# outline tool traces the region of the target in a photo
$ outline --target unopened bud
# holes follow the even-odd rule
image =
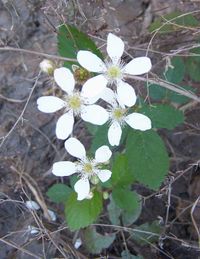
[[[103,199],[106,200],[109,198],[109,193],[105,191],[104,193],[103,191]]]
[[[90,180],[93,185],[97,185],[99,182],[99,178],[95,175],[93,175]]]
[[[45,59],[39,64],[41,70],[43,70],[41,71],[49,75],[52,75],[55,68],[55,65],[51,60]]]

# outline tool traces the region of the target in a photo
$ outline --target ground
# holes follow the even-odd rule
[[[56,32],[59,25],[66,22],[77,26],[95,40],[99,47],[103,47],[108,32],[112,32],[120,36],[126,43],[127,53],[135,56],[144,54],[152,37],[147,28],[156,17],[177,10],[184,12],[196,11],[198,17],[200,10],[200,2],[193,0],[176,1],[170,0],[117,0],[103,1],[95,0],[91,1],[79,0],[48,0],[44,1],[36,0],[1,0],[0,5],[0,60],[1,64],[0,71],[0,135],[1,139],[0,160],[0,258],[119,258],[125,242],[129,250],[135,255],[139,254],[145,258],[200,258],[198,243],[199,216],[200,212],[198,205],[194,211],[192,218],[190,214],[195,202],[200,194],[200,171],[198,163],[200,156],[200,140],[199,136],[200,106],[195,102],[191,101],[185,109],[186,123],[172,131],[163,130],[159,132],[165,141],[171,160],[171,165],[168,182],[164,183],[160,193],[155,193],[139,185],[134,187],[145,199],[141,215],[136,224],[151,222],[156,219],[165,219],[167,210],[169,213],[167,229],[154,245],[135,243],[126,232],[120,234],[111,247],[98,255],[92,255],[83,247],[77,250],[72,246],[76,236],[65,228],[63,206],[53,204],[46,195],[48,188],[59,180],[51,172],[52,161],[58,161],[63,157],[68,158],[64,152],[63,141],[55,139],[55,115],[46,116],[38,111],[36,105],[37,98],[54,90],[54,82],[44,74],[39,75],[39,64],[44,57],[44,53],[58,56],[57,49]],[[159,57],[156,52],[168,53],[172,50],[176,50],[185,46],[195,44],[198,37],[198,32],[191,34],[185,31],[176,37],[166,36],[156,36],[151,43],[149,54],[153,61],[153,72],[159,74]],[[58,217],[57,222],[49,222],[41,210],[39,215],[29,211],[23,203],[28,199],[36,199],[36,197],[42,201],[43,209],[49,208],[55,211]],[[76,136],[80,137],[86,146],[89,145],[90,137],[86,136],[82,124],[78,123],[75,129]],[[28,226],[33,224],[38,221],[42,227],[40,236],[32,237],[28,231]],[[38,52],[36,53],[23,53],[20,48]],[[2,50],[8,46],[18,49],[17,51]],[[167,233],[172,233],[174,239],[166,239]],[[194,85],[199,94],[198,84]],[[170,191],[165,186],[171,187]],[[195,230],[194,221],[197,225]]]

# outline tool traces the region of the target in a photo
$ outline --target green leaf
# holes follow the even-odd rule
[[[147,116],[151,119],[153,127],[156,128],[160,128],[173,129],[178,125],[184,122],[184,116],[183,112],[179,110],[172,107],[172,106],[160,104],[156,104],[156,106],[143,105],[139,110],[139,111]]]
[[[109,217],[110,222],[114,225],[120,225],[120,221],[119,218],[121,214],[121,212],[122,210],[117,206],[112,197],[111,195],[110,197],[110,202],[107,207],[107,209]]]
[[[136,230],[132,236],[131,236],[132,238],[140,243],[146,243],[145,240],[148,240],[148,244],[150,242],[152,243],[157,241],[159,237],[162,232],[162,228],[159,224],[158,221],[155,221],[150,224],[148,223],[143,224],[138,227],[137,228],[138,231],[136,233]]]
[[[118,207],[128,212],[133,213],[136,211],[138,211],[138,207],[142,206],[141,205],[140,202],[140,198],[136,192],[132,191],[131,191],[127,188],[115,188],[112,193],[112,195],[113,199]]]
[[[134,177],[132,173],[130,171],[128,167],[128,161],[125,155],[123,154],[119,154],[119,153],[115,156],[112,168],[112,172],[111,181],[113,186],[117,185],[120,186],[124,186],[132,184],[134,181]]]
[[[167,81],[177,84],[179,84],[184,78],[185,70],[185,66],[182,58],[180,57],[175,57],[171,59],[171,63],[167,70],[164,74]]]
[[[199,25],[199,23],[197,19],[191,14],[184,14],[178,11],[176,11],[171,13],[170,13],[158,18],[151,24],[149,28],[149,32],[153,32],[157,30],[158,30],[159,33],[168,33],[173,32],[179,30],[183,30],[183,28],[181,27],[180,26],[183,26],[186,28],[189,27],[195,27]],[[167,24],[167,21],[171,21],[169,22]],[[181,25],[179,26],[178,26],[176,25]]]
[[[150,97],[155,100],[161,100],[165,102],[173,102],[179,104],[183,104],[187,103],[190,99],[187,97],[179,94],[173,91],[167,89],[159,85],[153,84],[149,86],[148,85]],[[181,86],[181,88],[182,88],[193,93],[196,91],[191,87],[189,86]]]
[[[67,201],[66,205],[65,206],[65,212],[66,220],[71,230],[77,230],[84,227],[88,226],[96,220],[102,209],[102,196],[99,192],[94,192],[94,194],[93,198],[89,200],[87,199],[80,201],[77,200],[77,195],[76,193],[72,193]]]
[[[103,58],[102,54],[101,53],[93,41],[84,33],[80,31],[75,27],[71,25],[67,24],[66,24],[59,26],[58,37],[58,48],[59,54],[63,57],[76,59],[77,53],[80,50],[88,50],[92,52],[101,58]],[[71,69],[71,65],[76,63],[74,62],[65,62],[65,66]]]
[[[188,57],[186,60],[186,69],[187,67],[186,71],[187,73],[190,77],[190,78],[196,82],[200,82],[200,72],[199,74],[200,68],[200,56],[195,56],[193,57]],[[196,54],[200,55],[200,48],[193,48],[190,52],[194,54]]]
[[[124,250],[123,252],[122,250],[121,257],[123,259],[143,259],[143,257],[141,256],[137,256],[133,255],[128,251]]]
[[[97,254],[101,253],[102,250],[109,247],[113,242],[114,241],[116,236],[115,234],[103,235],[97,233],[95,229],[91,227],[89,227],[83,231],[83,237],[84,243],[88,251],[93,254]]]
[[[59,184],[55,184],[48,189],[47,193],[46,193],[49,198],[54,202],[58,203],[62,202],[66,202],[66,201],[71,193],[72,193],[72,189],[66,185],[65,184],[57,183]]]
[[[134,131],[130,131],[127,139],[126,150],[126,155],[128,159],[129,167],[134,176],[137,181],[146,185],[155,190],[159,188],[165,177],[168,172],[169,166],[169,158],[164,144],[162,140],[157,133],[152,130],[146,131],[145,132],[139,131]]]

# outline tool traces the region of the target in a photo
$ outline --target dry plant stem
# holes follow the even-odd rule
[[[60,56],[48,54],[35,51],[28,50],[19,48],[9,47],[0,47],[0,51],[11,51],[24,53],[31,54],[43,57],[46,57],[47,58],[60,60],[67,61],[77,62],[77,60],[75,59],[62,57]]]
[[[194,211],[199,202],[200,198],[200,196],[199,196],[194,203],[191,209],[191,213],[190,211],[192,222],[197,233],[198,239],[198,244],[200,248],[200,232],[197,224],[193,216]]]
[[[33,93],[33,92],[35,89],[37,85],[37,83],[39,79],[41,72],[41,70],[38,74],[38,75],[33,86],[34,87],[32,87],[26,102],[22,111],[20,115],[15,123],[9,132],[4,136],[2,141],[0,145],[0,149],[2,147],[6,140],[11,134],[14,130],[20,121],[22,119],[27,107]]]
[[[126,75],[126,78],[129,78],[134,79],[140,81],[147,82],[149,84],[157,84],[165,88],[180,94],[185,96],[198,102],[200,102],[200,98],[193,94],[187,91],[181,89],[175,86],[175,85],[163,80],[159,78],[149,78],[148,76],[148,79],[143,77],[138,76]]]
[[[18,250],[33,257],[37,259],[42,259],[42,256],[40,257],[23,248],[17,245],[18,244],[13,244],[13,243],[3,239],[4,238],[0,238],[0,242],[1,242],[7,245],[17,249]]]
[[[26,101],[26,99],[20,100],[9,98],[6,97],[0,94],[0,99],[7,100],[5,101],[16,103],[21,103]]]
[[[42,209],[44,213],[44,217],[48,220],[51,221],[51,218],[49,214],[47,206],[41,193],[38,188],[34,187],[34,185],[37,186],[36,182],[35,182],[31,176],[23,172],[19,172],[14,166],[11,166],[11,169],[17,173],[18,175],[19,173],[20,178],[22,178],[25,182],[33,194],[36,200]]]

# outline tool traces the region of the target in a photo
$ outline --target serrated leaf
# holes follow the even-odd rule
[[[77,200],[77,195],[76,193],[72,193],[67,201],[65,205],[65,215],[67,223],[69,227],[72,231],[75,230],[88,226],[96,220],[102,209],[102,196],[99,192],[94,192],[94,195],[92,199],[87,199],[80,201]]]
[[[133,255],[128,251],[124,250],[123,252],[122,250],[121,257],[123,259],[143,259],[143,257],[141,256],[137,256]]]
[[[130,171],[128,167],[128,161],[125,155],[123,154],[117,154],[114,159],[114,161],[112,167],[112,172],[111,181],[113,186],[117,186],[116,185],[120,186],[124,186],[132,184],[134,181],[134,177],[132,173],[130,173]]]
[[[147,131],[143,132],[139,131],[133,131],[133,130],[129,132],[126,144],[126,155],[128,159],[129,167],[134,176],[137,181],[146,185],[155,190],[159,188],[165,177],[168,172],[169,166],[169,158],[164,144],[162,140],[158,134],[152,130]]]
[[[149,27],[149,32],[153,32],[157,30],[158,30],[159,33],[168,33],[173,32],[178,30],[182,30],[184,29],[183,27],[187,28],[188,27],[195,27],[199,25],[199,23],[197,19],[191,14],[187,14],[185,15],[182,13],[178,11],[176,11],[165,15],[162,17],[160,17],[153,22]]]
[[[177,84],[179,84],[184,78],[185,70],[185,66],[182,58],[180,57],[175,57],[171,59],[171,63],[167,70],[164,74],[167,81]]]
[[[121,214],[121,209],[117,206],[112,197],[111,195],[110,198],[110,202],[107,207],[107,209],[109,217],[110,222],[114,225],[120,225],[120,221],[119,218]]]
[[[97,233],[95,229],[91,227],[89,227],[83,231],[83,237],[84,243],[88,251],[93,254],[97,254],[101,253],[102,250],[109,247],[113,242],[114,241],[116,236],[115,234],[103,235]]]
[[[84,33],[80,31],[74,26],[68,24],[64,24],[59,27],[58,36],[58,48],[59,54],[63,57],[71,58],[76,59],[77,53],[80,50],[88,50],[92,52],[101,58],[103,58],[102,54],[97,47],[93,41]],[[65,66],[71,69],[71,65],[75,63],[76,62],[65,62]]]
[[[112,193],[112,195],[113,199],[118,207],[128,212],[133,213],[136,211],[138,211],[138,207],[142,206],[141,205],[140,202],[140,198],[136,192],[132,191],[131,191],[127,188],[115,188]]]
[[[144,114],[150,118],[152,122],[153,127],[156,128],[160,128],[173,129],[180,124],[184,122],[184,116],[183,112],[171,106],[162,104],[157,104],[153,106],[148,105],[144,105],[138,110],[143,114]]]
[[[200,56],[195,56],[193,57],[188,57],[186,60],[186,69],[187,67],[186,71],[187,73],[190,77],[190,78],[196,82],[200,82],[200,72],[199,74],[200,68]],[[194,49],[190,50],[190,53],[196,54],[200,55],[200,48],[192,48]]]
[[[170,90],[168,90],[165,88],[161,86],[154,84],[153,84],[148,87],[149,89],[149,93],[151,98],[158,101],[158,100],[162,100],[162,101],[170,103],[171,102],[179,104],[183,104],[187,103],[190,99],[187,97]],[[182,86],[180,87],[192,93],[196,92],[195,91],[192,87],[188,86]]]
[[[72,192],[72,189],[68,186],[64,184],[60,183],[56,184],[55,184],[48,189],[47,193],[46,193],[49,198],[54,202],[58,203],[62,202],[66,202],[66,201]]]
[[[148,223],[143,224],[138,227],[137,226],[137,231],[135,232],[134,233],[131,237],[132,238],[140,243],[146,243],[145,240],[148,240],[148,244],[150,242],[152,243],[157,241],[162,231],[162,227],[159,225],[158,221],[155,221],[150,224]]]

